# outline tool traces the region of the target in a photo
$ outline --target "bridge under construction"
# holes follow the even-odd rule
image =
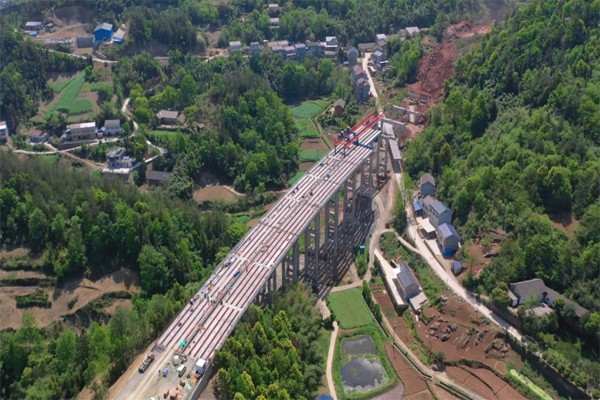
[[[332,150],[318,162],[282,197],[273,206],[220,263],[211,276],[193,298],[177,315],[156,342],[155,351],[175,353],[183,357],[206,361],[209,366],[216,350],[220,349],[248,308],[255,301],[269,302],[277,286],[277,269],[281,268],[279,284],[294,282],[302,278],[317,285],[320,269],[325,267],[336,268],[336,264],[323,261],[329,257],[338,255],[341,236],[355,232],[365,221],[358,212],[360,198],[372,196],[387,179],[388,167],[389,140],[395,138],[385,134],[381,128],[383,115],[373,112],[353,127],[342,131]],[[304,255],[300,255],[300,240],[304,240]],[[200,394],[195,390],[192,398]]]

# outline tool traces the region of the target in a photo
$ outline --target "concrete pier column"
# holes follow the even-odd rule
[[[339,215],[339,191],[336,191],[326,204],[325,209],[325,251],[328,252],[330,248],[333,248],[333,255],[337,257],[338,249],[338,237]]]
[[[311,222],[305,232],[305,271],[308,275],[312,269],[313,275],[313,284],[318,285],[319,265],[320,239],[320,223],[321,217],[319,212]]]
[[[351,177],[345,182],[344,193],[344,214],[343,227],[344,231],[348,232],[349,227],[353,230],[355,226],[356,212],[356,208],[357,192],[356,187],[357,173],[355,170]]]

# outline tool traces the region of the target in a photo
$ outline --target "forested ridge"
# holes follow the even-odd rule
[[[15,332],[3,332],[1,357],[2,398],[72,398],[98,375],[105,384],[93,386],[100,394],[126,369],[133,357],[157,335],[212,271],[215,264],[246,232],[245,226],[231,222],[230,217],[219,211],[200,211],[195,204],[184,203],[160,192],[151,196],[140,193],[137,188],[118,179],[94,177],[87,172],[49,164],[41,159],[21,160],[13,153],[3,153],[0,165],[0,222],[2,247],[7,250],[24,245],[42,256],[44,271],[62,280],[72,277],[98,277],[126,265],[139,273],[143,294],[135,294],[132,300],[133,311],[117,310],[106,328],[94,323],[89,331],[76,332],[59,323],[42,330],[35,326],[33,315],[25,314],[21,328]]]
[[[433,172],[437,180],[436,195],[452,209],[455,222],[464,240],[485,234],[488,228],[503,228],[510,233],[510,239],[503,241],[500,253],[477,277],[468,276],[464,283],[489,294],[500,284],[542,277],[548,286],[569,297],[590,311],[600,311],[600,200],[600,29],[600,1],[533,0],[508,16],[504,24],[496,24],[480,45],[456,63],[455,78],[446,82],[446,101],[430,113],[430,125],[422,135],[409,143],[406,152],[408,172],[415,180],[423,172]],[[545,214],[570,214],[580,221],[572,237],[553,226]]]

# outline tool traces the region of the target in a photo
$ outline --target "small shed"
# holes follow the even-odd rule
[[[461,273],[463,268],[463,266],[461,262],[459,261],[456,261],[452,262],[452,271],[454,275],[457,275]]]
[[[113,25],[108,23],[104,23],[100,24],[95,28],[94,33],[95,41],[100,42],[112,41],[113,31]]]
[[[413,200],[413,206],[415,213],[415,215],[420,216],[422,215],[422,207],[420,203],[416,200]]]
[[[333,109],[335,116],[340,117],[343,115],[345,108],[346,104],[344,100],[340,98],[341,99],[336,100],[336,101],[333,105]]]

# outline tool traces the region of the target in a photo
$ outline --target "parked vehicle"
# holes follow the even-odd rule
[[[140,365],[139,370],[140,373],[144,373],[153,361],[154,361],[155,357],[154,353],[149,353]]]
[[[177,368],[178,376],[181,377],[184,375],[187,369],[185,365],[181,365],[181,366]]]

